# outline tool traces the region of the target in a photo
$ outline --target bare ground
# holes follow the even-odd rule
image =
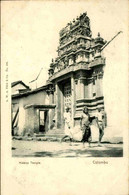
[[[71,144],[65,142],[61,143],[57,142],[41,141],[30,141],[16,140],[12,140],[12,156],[15,157],[56,157],[60,158],[73,157],[122,157],[123,155],[123,144],[101,144],[101,147],[98,146],[97,143],[91,143],[91,147],[90,148],[86,142],[85,147],[86,148],[83,148],[82,143],[72,143],[72,145],[69,145]]]

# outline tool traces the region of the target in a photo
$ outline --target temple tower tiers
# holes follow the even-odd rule
[[[56,117],[56,128],[64,128],[63,118],[63,114],[66,106],[71,107],[71,111],[73,126],[79,124],[81,114],[84,106],[88,107],[90,112],[94,115],[99,107],[104,110],[104,102],[103,91],[102,87],[103,73],[104,73],[103,68],[105,65],[105,59],[102,55],[100,51],[105,42],[101,37],[99,32],[97,37],[93,39],[90,24],[90,19],[85,12],[71,22],[68,23],[65,28],[62,29],[59,34],[59,46],[57,50],[58,54],[57,58],[51,62],[49,72],[49,82],[54,86],[50,88],[55,89],[51,95],[51,99],[56,105],[55,113]]]

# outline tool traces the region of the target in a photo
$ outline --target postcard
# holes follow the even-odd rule
[[[1,123],[2,187],[2,195],[44,195],[76,195],[80,194],[101,195],[128,195],[128,1],[115,0],[111,1],[102,0],[82,1],[44,1],[1,1]]]

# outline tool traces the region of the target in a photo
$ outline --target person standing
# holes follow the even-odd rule
[[[66,109],[64,113],[65,129],[65,136],[61,139],[61,143],[66,137],[70,138],[70,141],[72,141],[72,136],[70,131],[71,129],[71,115],[70,108],[68,107],[66,107]]]
[[[81,115],[81,119],[80,123],[81,129],[83,132],[83,136],[82,140],[83,144],[83,147],[85,147],[85,142],[88,142],[89,144],[89,148],[90,146],[90,144],[92,140],[91,135],[90,120],[90,116],[88,110],[89,109],[85,106],[83,109],[83,114]]]
[[[104,124],[103,115],[100,108],[98,109],[97,118],[97,122],[99,130],[99,137],[98,146],[102,146],[100,145],[101,143],[101,141],[104,134]]]

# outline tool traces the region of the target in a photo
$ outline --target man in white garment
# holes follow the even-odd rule
[[[64,138],[69,137],[71,140],[72,136],[70,131],[72,126],[71,121],[71,115],[70,108],[68,107],[66,107],[64,114],[65,128],[65,135],[61,140],[62,143],[63,139],[66,139]]]
[[[100,144],[103,136],[104,134],[104,126],[103,115],[100,108],[98,109],[97,118],[97,122],[99,130],[99,137],[98,146],[102,146]]]

